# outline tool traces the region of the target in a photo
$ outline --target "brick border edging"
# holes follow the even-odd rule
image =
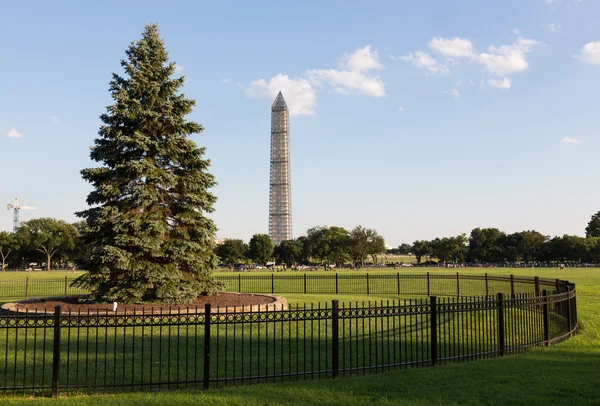
[[[218,307],[211,307],[211,314],[217,313],[221,314],[230,313],[267,311],[288,310],[289,306],[287,300],[281,296],[266,294],[259,294],[232,292],[222,292],[229,294],[242,295],[263,296],[275,300],[271,302],[257,305],[253,305]],[[171,306],[165,305],[158,314],[155,308],[154,315],[167,314],[204,314],[204,306],[193,307],[185,306]],[[0,307],[2,310],[14,313],[25,314],[28,309],[16,308],[17,304],[28,303],[32,303],[49,300],[61,300],[67,296],[55,296],[53,297],[37,298],[14,302],[6,303]],[[126,314],[122,311],[115,312],[102,310],[98,311],[90,312],[90,315],[125,315],[130,316],[134,315],[133,309]],[[54,314],[54,310],[38,310],[36,311],[29,310],[28,314],[29,316]],[[140,310],[136,315],[149,315],[151,311],[144,311]]]

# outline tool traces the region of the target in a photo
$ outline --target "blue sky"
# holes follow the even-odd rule
[[[600,0],[468,0],[438,1],[217,2],[213,3],[148,1],[0,2],[0,204],[18,197],[39,208],[36,212],[22,212],[22,220],[45,215],[75,221],[74,212],[85,208],[89,188],[78,171],[93,164],[88,155],[100,123],[98,117],[111,102],[107,88],[112,72],[121,72],[119,63],[129,42],[138,39],[145,23],[158,22],[169,53],[187,79],[185,94],[198,102],[190,118],[204,124],[206,131],[193,139],[205,147],[219,185],[213,190],[219,199],[213,216],[221,237],[250,239],[251,234],[268,231],[270,103],[281,89],[293,115],[291,122],[293,224],[295,237],[315,225],[365,226],[377,229],[390,245],[468,232],[475,227],[498,227],[509,232],[534,228],[546,234],[582,234],[591,215],[600,209],[598,145],[600,141]],[[12,213],[2,210],[0,229],[11,230]]]

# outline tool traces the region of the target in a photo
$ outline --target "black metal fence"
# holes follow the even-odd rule
[[[392,369],[436,365],[449,362],[488,358],[522,352],[534,346],[547,345],[570,336],[577,328],[576,294],[574,285],[566,281],[490,276],[479,279],[463,274],[449,284],[449,279],[437,279],[430,275],[419,280],[420,295],[437,293],[427,298],[366,302],[339,303],[336,299],[325,305],[304,305],[282,310],[230,312],[222,309],[186,309],[186,314],[175,314],[168,308],[148,313],[64,313],[58,306],[53,314],[28,313],[0,315],[0,390],[6,395],[20,394],[38,396],[77,392],[153,391],[165,389],[188,388],[303,380],[371,374]],[[490,294],[497,287],[514,293],[490,295],[473,295],[476,289],[486,292],[486,286]],[[407,287],[412,283],[400,278]],[[449,295],[439,294],[446,288]],[[340,275],[336,279],[340,290]],[[271,286],[275,292],[275,277]]]
[[[512,295],[518,293],[540,293],[540,286],[539,278],[526,277],[459,274],[443,274],[431,272],[417,274],[395,272],[378,274],[360,273],[345,273],[313,274],[301,273],[279,274],[243,274],[219,275],[215,278],[226,283],[227,291],[247,293],[298,294],[332,294],[396,295],[401,297],[426,296],[467,296],[488,295],[501,292]],[[24,278],[0,280],[0,300],[11,300],[84,294],[90,293],[83,289],[72,287],[71,283],[75,278],[66,276],[62,278]],[[558,289],[557,280],[543,280],[541,284],[549,289]]]

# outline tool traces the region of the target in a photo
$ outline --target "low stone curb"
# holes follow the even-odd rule
[[[273,302],[256,305],[233,306],[221,307],[211,307],[211,314],[239,313],[245,312],[280,311],[289,309],[287,300],[281,296],[265,294],[256,294],[232,292],[223,292],[228,294],[261,296],[273,299]],[[0,307],[4,311],[23,314],[28,313],[29,316],[54,314],[54,310],[30,310],[22,308],[17,308],[18,304],[39,302],[44,301],[57,301],[65,298],[64,295],[59,297],[51,297],[31,299],[16,302],[6,303]],[[154,309],[154,315],[169,314],[205,314],[204,306],[164,306],[160,310]],[[134,311],[130,310],[126,313],[117,307],[117,312],[102,310],[98,310],[90,311],[90,315],[121,315],[134,316]],[[147,315],[151,314],[152,310],[148,310],[144,311],[136,309],[135,315]],[[70,312],[71,316],[76,312]],[[86,310],[85,315],[88,314]]]

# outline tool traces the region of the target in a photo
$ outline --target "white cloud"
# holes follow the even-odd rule
[[[512,44],[498,46],[490,45],[487,52],[477,53],[471,40],[464,38],[456,37],[450,38],[434,37],[427,46],[452,61],[463,58],[469,61],[483,66],[485,71],[494,76],[504,77],[510,74],[527,70],[529,66],[526,56],[539,42],[533,39],[519,38]],[[412,52],[402,57],[392,57],[392,59],[400,59],[411,62],[416,66],[426,69],[433,73],[449,73],[448,68],[426,53],[419,51],[413,54]],[[502,84],[503,88],[510,88],[510,79],[506,78],[501,81],[495,79],[494,84]],[[521,32],[515,29],[515,33]]]
[[[521,30],[517,29],[518,28],[513,28],[512,32],[514,33],[512,34],[519,35],[521,34]]]
[[[563,32],[561,24],[550,23],[550,24],[545,25],[542,27],[546,28],[551,31],[557,33],[563,33]]]
[[[57,124],[60,123],[60,119],[59,118],[55,116],[52,116],[48,118],[53,122]]]
[[[179,73],[183,71],[184,70],[184,66],[176,64],[175,65],[175,73]]]
[[[573,138],[567,137],[566,137],[561,140],[561,143],[567,144],[571,144],[575,145],[584,144],[585,142],[585,141]]]
[[[341,63],[342,67],[354,72],[365,72],[371,70],[379,70],[383,68],[378,59],[378,54],[377,50],[371,51],[371,46],[365,46],[367,47],[355,51],[354,53],[345,55]]]
[[[485,66],[490,73],[502,76],[527,70],[529,66],[525,57],[539,42],[535,40],[531,39],[518,38],[514,44],[510,45],[503,45],[499,47],[492,45],[488,48],[489,53],[482,53],[477,56],[477,61]]]
[[[280,90],[286,101],[291,116],[306,115],[315,115],[314,108],[316,104],[316,93],[309,82],[305,78],[291,79],[287,75],[279,74],[269,80],[268,82],[263,79],[259,79],[251,82],[249,87],[245,90],[246,95],[253,98],[265,98],[274,100]]]
[[[501,89],[510,89],[512,85],[512,81],[508,78],[504,76],[503,80],[494,79],[490,79],[489,78],[488,83],[491,87]]]
[[[311,69],[304,72],[305,78],[290,78],[286,75],[280,73],[267,81],[263,79],[253,80],[245,90],[246,96],[254,98],[265,98],[274,99],[279,91],[283,93],[291,115],[315,115],[314,108],[316,104],[316,88],[328,85],[338,94],[346,95],[355,92],[366,96],[379,97],[386,96],[385,85],[379,76],[373,74],[372,71],[383,69],[378,57],[378,52],[369,46],[357,50],[350,54],[345,54],[340,61],[340,69]],[[222,83],[231,85],[231,80],[223,78]]]
[[[231,86],[232,84],[232,83],[231,79],[227,78],[223,78],[221,81],[221,83],[226,85]]]
[[[428,46],[444,55],[456,58],[464,57],[471,58],[475,57],[473,43],[470,40],[456,37],[449,39],[439,37],[435,37],[430,42]]]
[[[6,136],[10,138],[17,139],[22,138],[23,136],[23,134],[18,132],[16,129],[17,128],[12,127],[7,133],[6,131]]]
[[[398,112],[402,113],[403,111],[404,113],[404,109],[402,105],[401,104],[398,108]]]
[[[432,57],[427,53],[418,51],[414,53],[411,52],[406,55],[397,57],[391,56],[391,59],[396,60],[402,60],[410,63],[419,68],[424,69],[428,71],[433,74],[446,74],[450,72],[447,66],[438,63],[437,60]]]
[[[576,58],[583,62],[598,65],[600,65],[600,41],[595,42],[590,42],[584,45],[581,50],[579,55],[576,56]]]
[[[365,48],[359,49],[352,53],[344,56],[340,64],[342,70],[332,69],[313,69],[306,72],[308,78],[311,83],[316,86],[330,85],[336,93],[345,95],[355,91],[366,96],[379,97],[386,96],[385,85],[383,81],[378,76],[370,74],[370,70],[379,70],[383,68],[378,59],[378,54],[376,50],[371,50],[371,46],[366,46]]]
[[[448,93],[451,94],[454,98],[458,98],[460,95],[460,93],[458,89],[456,88],[451,89]]]

